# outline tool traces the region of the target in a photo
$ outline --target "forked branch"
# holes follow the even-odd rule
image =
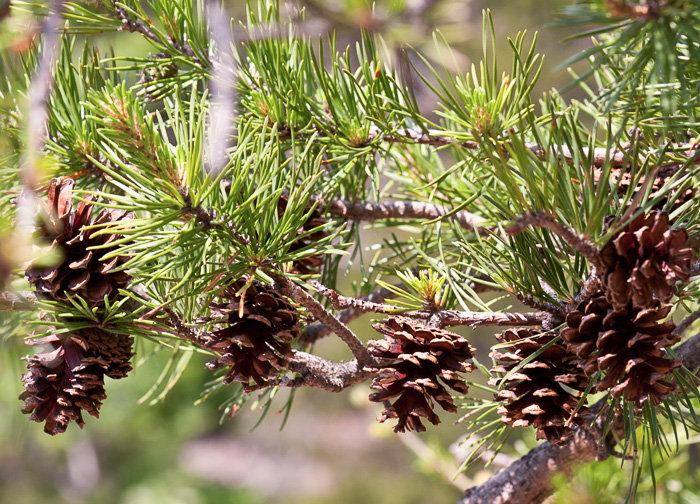
[[[359,364],[364,366],[375,362],[360,339],[346,326],[342,323],[329,312],[315,299],[310,294],[287,278],[275,272],[268,272],[273,279],[280,293],[296,301],[300,304],[327,326],[349,347]]]

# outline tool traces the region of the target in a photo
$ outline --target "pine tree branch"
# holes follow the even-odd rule
[[[565,316],[566,312],[564,308],[561,306],[550,302],[540,301],[536,299],[531,295],[526,295],[517,291],[514,295],[521,303],[527,306],[541,311],[545,311],[551,314],[561,316]]]
[[[699,309],[685,317],[676,327],[673,333],[677,335],[682,336],[689,329],[692,324],[700,318],[700,309]]]
[[[336,363],[302,351],[293,350],[293,357],[287,361],[286,369],[300,375],[294,378],[285,377],[274,379],[269,379],[262,385],[253,384],[243,385],[244,393],[250,393],[262,389],[276,386],[290,388],[310,387],[336,393],[350,387],[368,380],[374,376],[373,372],[367,371],[354,360],[346,363]]]
[[[468,489],[459,504],[519,504],[523,503],[538,504],[544,501],[554,490],[551,480],[554,473],[563,473],[571,478],[576,467],[607,458],[611,454],[610,439],[604,437],[603,414],[594,425],[577,427],[572,437],[560,445],[543,442],[527,454],[493,476],[482,485]],[[700,333],[673,349],[688,369],[694,370],[700,367]],[[595,404],[592,409],[596,413],[605,403],[604,399]]]
[[[125,8],[120,6],[115,3],[113,6],[114,12],[119,20],[123,23],[120,30],[139,33],[160,46],[166,42],[175,48],[180,54],[189,58],[195,62],[200,66],[205,66],[195,53],[189,44],[185,41],[180,41],[171,36],[167,37],[166,41],[162,40],[149,26],[140,19],[136,19],[132,18]]]
[[[350,219],[366,221],[371,221],[385,219],[401,219],[436,220],[446,216],[451,209],[430,203],[403,201],[398,201],[374,203],[357,203],[341,199],[335,199],[328,204],[328,212],[337,216]],[[449,216],[449,218],[456,220],[461,227],[470,231],[474,231],[484,222],[483,218],[465,211],[459,211]]]
[[[307,326],[300,339],[302,343],[310,344],[332,333],[332,330],[327,326],[319,321]],[[386,288],[382,288],[370,294],[359,299],[363,301],[367,301],[375,303],[382,303],[386,300],[395,298],[396,294],[392,291]],[[346,308],[334,316],[341,322],[346,325],[352,322],[363,315],[368,312],[353,308]],[[470,288],[476,293],[481,293],[496,290],[502,290],[490,285],[485,285],[480,283],[470,282]],[[402,283],[394,284],[396,288],[403,289],[404,285]],[[482,280],[488,280],[488,277],[483,276]]]
[[[561,238],[589,261],[598,271],[601,266],[598,254],[598,250],[590,239],[583,235],[577,233],[572,229],[559,222],[551,215],[540,210],[526,213],[518,217],[513,226],[505,230],[510,234],[516,234],[524,231],[526,227],[533,226],[548,229]]]
[[[421,320],[438,320],[441,326],[467,325],[473,327],[482,325],[503,326],[524,326],[540,325],[552,315],[545,312],[527,313],[479,312],[455,311],[457,310],[419,311],[402,312],[395,306],[383,304],[344,296],[312,279],[311,284],[320,294],[329,299],[335,309],[342,309],[351,308],[363,312],[370,312],[399,315],[409,318]]]
[[[363,382],[374,376],[374,373],[365,370],[365,366],[360,364],[356,359],[346,363],[335,363],[309,353],[293,350],[293,356],[288,363],[288,369],[304,377],[305,385],[333,392],[339,392],[346,388]]]
[[[326,325],[318,321],[306,327],[300,338],[301,343],[310,344],[334,332]],[[376,303],[381,303],[387,299],[395,298],[396,294],[392,291],[386,288],[382,288],[366,296],[359,298],[363,300]],[[361,316],[366,312],[353,308],[346,308],[335,316],[342,324],[347,325]],[[403,283],[395,285],[398,288],[403,288]]]
[[[0,292],[0,311],[31,311],[37,309],[38,298],[36,292],[30,291],[8,291],[4,292]]]
[[[374,359],[370,355],[362,342],[347,326],[342,323],[329,312],[315,299],[310,294],[287,278],[275,272],[268,271],[280,293],[295,300],[331,329],[349,347],[359,364],[365,366],[374,363]]]
[[[700,260],[698,260],[691,266],[690,275],[692,277],[696,276],[700,276]]]
[[[410,144],[416,144],[440,147],[452,145],[462,147],[469,150],[477,150],[481,148],[477,141],[461,141],[449,136],[441,135],[439,131],[428,132],[414,128],[397,128],[393,134],[384,134],[379,127],[372,127],[365,143],[368,143],[378,138],[387,143]],[[600,168],[608,164],[615,168],[620,168],[629,162],[630,153],[633,149],[632,144],[628,142],[610,149],[606,147],[595,147],[591,154],[591,149],[587,147],[581,148],[581,155],[585,157],[590,156],[593,166]],[[534,142],[527,142],[524,146],[539,158],[543,158],[550,152],[560,157],[567,163],[573,163],[575,158],[570,148],[564,145],[552,145],[549,150],[545,150],[538,144]],[[684,151],[689,153],[697,150],[698,146],[693,143],[680,143],[673,146],[672,151]],[[663,166],[669,168],[684,164],[680,162]],[[700,163],[700,158],[695,157],[694,163]]]

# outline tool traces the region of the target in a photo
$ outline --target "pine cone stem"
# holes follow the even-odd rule
[[[322,305],[302,288],[295,284],[287,278],[275,272],[271,271],[267,273],[272,277],[279,292],[298,302],[322,322],[326,325],[349,347],[359,364],[364,366],[376,364],[360,339],[344,324],[335,317]]]
[[[590,239],[572,229],[557,221],[553,215],[548,214],[543,211],[532,211],[519,216],[513,226],[507,229],[508,234],[517,234],[522,232],[529,226],[533,226],[542,228],[546,228],[562,239],[587,259],[592,266],[599,270],[601,265],[598,255],[598,250]]]
[[[320,321],[318,321],[307,326],[303,332],[300,340],[304,343],[312,343],[332,333],[331,329]],[[362,316],[365,312],[355,308],[346,308],[335,316],[340,322],[346,325]],[[393,292],[385,288],[381,288],[376,291],[362,298],[363,301],[368,301],[377,303],[381,303],[386,300],[396,296]],[[405,287],[402,282],[393,286],[401,289]]]

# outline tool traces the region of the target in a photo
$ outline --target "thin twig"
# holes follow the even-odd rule
[[[318,321],[306,327],[300,338],[301,343],[310,344],[328,335],[332,334],[332,330],[322,322]],[[347,308],[334,316],[343,324],[347,325],[358,318],[362,316],[365,312],[352,308]],[[382,288],[362,298],[362,300],[379,303],[396,296],[394,292],[386,288]],[[400,288],[405,287],[400,283],[394,286]]]
[[[430,310],[401,312],[399,307],[339,295],[335,290],[326,287],[316,281],[310,281],[311,285],[322,295],[330,300],[333,307],[337,309],[352,308],[359,311],[389,314],[397,314],[410,318],[430,321],[432,319],[439,321],[441,326],[448,326],[465,325],[475,327],[481,325],[508,326],[533,325],[539,325],[550,317],[549,313],[543,312],[527,313],[477,312],[449,310],[428,311]]]
[[[364,366],[373,363],[374,359],[370,355],[361,340],[346,326],[342,323],[329,312],[315,299],[310,294],[287,278],[275,272],[271,271],[267,273],[272,277],[279,292],[293,299],[298,302],[322,322],[328,326],[348,346],[359,363]]]
[[[30,291],[18,291],[14,292],[10,291],[8,292],[0,292],[0,311],[31,311],[36,309],[37,307],[38,298],[36,292]]]
[[[600,279],[595,275],[591,275],[581,284],[581,288],[579,292],[575,297],[573,305],[569,307],[569,311],[573,310],[577,306],[582,302],[587,301],[600,291]]]
[[[692,277],[696,276],[700,276],[700,260],[698,260],[691,266],[690,275]]]
[[[481,147],[477,141],[460,141],[452,137],[442,135],[438,132],[416,129],[398,128],[393,135],[385,135],[381,137],[384,142],[391,143],[411,143],[435,146],[446,146],[450,145],[462,147],[471,150],[476,150]],[[603,147],[594,148],[592,152],[588,147],[582,148],[581,153],[582,158],[588,158],[591,153],[592,165],[599,168],[608,164],[615,168],[622,168],[629,160],[629,153],[633,147],[629,142],[611,148]],[[548,151],[535,142],[528,142],[524,146],[539,158],[544,158],[550,153],[562,158],[566,163],[574,163],[574,153],[566,146],[553,145]],[[673,146],[673,151],[683,151],[692,152],[698,148],[694,143],[680,143]],[[368,142],[382,135],[382,131],[378,128],[372,128],[368,140]],[[694,163],[700,163],[700,159],[695,159]],[[664,165],[669,167],[676,165]]]
[[[519,292],[513,293],[517,299],[523,304],[529,307],[534,308],[541,311],[546,311],[546,312],[561,316],[565,315],[566,311],[562,306],[549,302],[536,300],[532,295],[526,295]]]
[[[450,209],[436,204],[419,202],[403,201],[398,201],[374,203],[357,203],[341,199],[335,199],[328,204],[328,212],[337,216],[356,220],[371,221],[385,219],[410,219],[431,221],[443,218],[449,213]],[[465,211],[459,211],[447,217],[458,222],[462,228],[473,231],[480,227],[485,220],[481,217]]]
[[[674,334],[681,336],[689,329],[692,324],[700,318],[700,309],[687,316],[677,325],[675,331],[674,329]]]
[[[577,233],[572,229],[559,222],[551,215],[540,210],[526,213],[518,217],[513,225],[506,230],[509,234],[516,234],[522,232],[529,226],[533,226],[548,229],[561,238],[587,259],[596,269],[600,269],[600,261],[598,255],[598,250],[594,245],[590,239],[583,235]]]
[[[122,23],[121,30],[132,32],[137,32],[159,45],[163,45],[165,41],[160,38],[149,26],[140,19],[135,19],[122,7],[115,5],[114,11],[118,18]],[[201,66],[203,66],[203,62],[198,57],[188,43],[184,41],[180,42],[173,37],[167,37],[167,42],[183,55],[191,59]]]

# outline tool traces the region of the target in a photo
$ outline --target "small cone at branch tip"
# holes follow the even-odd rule
[[[300,335],[299,316],[293,305],[271,287],[254,280],[241,295],[237,294],[246,284],[245,279],[240,279],[227,288],[220,296],[226,301],[209,304],[215,319],[222,319],[221,328],[201,337],[198,344],[218,352],[221,356],[207,364],[208,369],[217,369],[223,367],[231,367],[223,379],[225,384],[236,382],[248,385],[251,379],[257,386],[264,386],[268,379],[278,377],[281,370],[286,368],[288,359],[292,354],[291,343]]]
[[[468,393],[467,383],[456,373],[467,373],[473,370],[472,364],[467,361],[473,357],[475,350],[466,339],[456,334],[437,328],[424,326],[409,319],[398,317],[390,317],[372,327],[386,336],[384,340],[371,340],[368,345],[369,354],[381,359],[391,359],[390,363],[370,370],[379,374],[373,380],[370,388],[379,391],[368,396],[372,402],[380,402],[397,399],[381,413],[376,420],[383,422],[390,418],[398,420],[394,432],[425,431],[420,418],[425,419],[436,426],[440,421],[434,410],[435,402],[448,412],[455,413],[457,409],[445,385],[462,394]]]
[[[603,293],[599,292],[589,300],[581,302],[576,309],[567,315],[566,326],[561,333],[562,339],[576,356],[586,375],[591,376],[600,371],[605,372],[594,390],[598,392],[609,390],[614,398],[622,398],[639,406],[649,399],[655,405],[659,404],[675,389],[675,385],[665,378],[681,365],[680,361],[669,357],[665,349],[679,341],[680,336],[673,334],[676,325],[670,320],[664,321],[670,313],[671,305],[662,305],[658,299],[652,307],[643,309],[631,307],[616,310]]]
[[[20,411],[30,415],[30,420],[45,423],[44,431],[52,436],[64,432],[73,420],[81,429],[84,425],[83,411],[95,417],[99,417],[99,410],[106,395],[104,388],[104,375],[116,379],[125,377],[132,368],[130,363],[132,356],[133,338],[122,334],[112,334],[96,328],[88,328],[69,333],[31,340],[30,345],[46,345],[47,351],[26,357],[28,372],[21,378],[26,390],[18,397],[25,402]]]
[[[37,231],[37,240],[58,252],[61,258],[59,263],[48,266],[28,265],[25,274],[27,281],[35,287],[38,292],[57,300],[63,300],[78,295],[94,306],[104,302],[104,297],[115,298],[119,289],[125,287],[130,278],[124,270],[117,271],[129,258],[124,256],[118,256],[103,260],[106,255],[112,253],[116,247],[92,248],[102,247],[119,239],[120,235],[105,233],[97,235],[105,228],[85,229],[85,227],[99,224],[112,223],[133,218],[132,214],[116,209],[104,209],[94,219],[92,215],[94,196],[88,196],[74,210],[72,199],[74,180],[54,178],[51,182],[49,189],[46,210],[48,221],[42,224]]]
[[[576,356],[570,353],[564,344],[553,341],[557,334],[545,333],[535,329],[520,328],[507,330],[495,337],[500,343],[511,343],[492,351],[490,356],[498,363],[491,369],[491,373],[502,373],[504,378],[492,377],[488,383],[495,386],[502,383],[502,388],[495,398],[504,402],[497,410],[503,422],[514,427],[531,426],[537,430],[537,439],[545,439],[554,444],[563,443],[573,432],[573,427],[584,423],[582,416],[589,410],[584,406],[578,408],[581,392],[585,390],[589,381],[577,364]],[[542,351],[528,363],[522,364],[527,358]],[[507,374],[520,365],[517,371]]]
[[[657,299],[667,303],[676,293],[676,283],[686,284],[689,280],[693,250],[687,246],[688,234],[684,228],[669,229],[668,213],[656,212],[646,216],[640,215],[610,240],[601,250],[599,256],[602,266],[601,279],[608,301],[617,309],[624,308],[631,304],[639,308],[648,308],[655,304]]]

